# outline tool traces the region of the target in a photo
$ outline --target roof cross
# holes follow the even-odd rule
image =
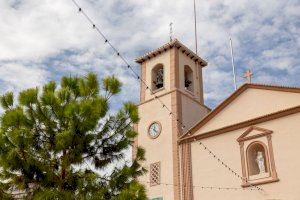
[[[247,83],[251,83],[252,82],[252,78],[253,72],[252,74],[251,70],[247,70],[245,74],[245,78],[247,79]]]

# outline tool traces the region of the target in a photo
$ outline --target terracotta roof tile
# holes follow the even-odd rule
[[[179,49],[187,55],[193,60],[196,62],[201,63],[199,64],[203,67],[207,66],[207,62],[199,56],[195,54],[195,53],[180,42],[179,40],[175,39],[170,42],[154,50],[149,52],[142,56],[137,58],[136,61],[138,63],[142,63],[147,60],[152,58],[161,53],[168,50],[169,49],[175,47]]]

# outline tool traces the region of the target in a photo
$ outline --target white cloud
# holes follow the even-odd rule
[[[48,77],[48,72],[42,68],[38,66],[32,65],[25,66],[21,64],[15,63],[10,63],[6,64],[0,64],[0,79],[2,88],[6,91],[10,90],[17,91],[24,89],[35,87],[45,83]]]
[[[287,2],[283,0],[250,1],[244,0],[237,1],[231,0],[213,0],[209,1],[197,1],[198,16],[199,48],[200,55],[209,62],[209,66],[204,71],[206,98],[208,104],[214,106],[232,92],[232,82],[229,43],[229,37],[233,38],[238,77],[241,77],[248,67],[265,78],[254,78],[254,81],[266,83],[274,83],[275,79],[286,80],[283,84],[300,84],[295,81],[296,75],[300,73],[298,55],[300,48],[299,12],[300,2],[293,0]],[[77,10],[72,1],[50,0],[39,1],[35,0],[0,0],[0,63],[12,64],[17,63],[21,66],[20,70],[34,69],[34,71],[46,73],[49,79],[58,79],[61,75],[72,74],[84,74],[91,71],[97,72],[101,77],[114,74],[124,82],[124,90],[121,95],[121,99],[138,99],[138,84],[111,50],[96,33]],[[174,22],[174,35],[189,47],[194,49],[193,11],[193,4],[184,0],[152,0],[150,4],[148,0],[131,0],[89,1],[76,0],[101,29],[104,34],[111,40],[132,64],[135,57],[159,46],[168,41],[169,23]],[[27,80],[20,79],[18,84],[24,86],[29,85]],[[7,74],[6,79],[14,80],[13,74]],[[44,81],[35,81],[31,85],[40,84]],[[239,84],[243,83],[244,79],[238,78]],[[136,71],[140,68],[134,64]],[[34,67],[28,67],[30,62]]]
[[[24,59],[29,60],[38,59],[42,59],[48,56],[57,55],[61,50],[73,48],[88,48],[88,46],[94,43],[95,39],[92,32],[88,29],[84,29],[85,24],[84,20],[80,18],[72,6],[71,1],[53,1],[47,0],[43,1],[29,0],[20,2],[17,8],[12,7],[9,2],[1,0],[0,5],[2,12],[0,12],[0,35],[1,33],[0,46],[0,59],[5,60]]]

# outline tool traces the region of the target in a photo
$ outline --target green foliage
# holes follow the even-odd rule
[[[32,105],[37,103],[38,99],[38,90],[36,89],[29,89],[24,91],[19,94],[19,104],[22,106],[30,107]]]
[[[112,77],[108,77],[104,79],[103,80],[103,86],[104,90],[109,92],[110,94],[114,95],[120,92],[121,85],[121,81],[120,83],[113,75]]]
[[[10,109],[11,106],[13,106],[13,97],[14,97],[12,92],[9,92],[7,93],[0,98],[1,102],[1,106],[5,109]]]
[[[8,200],[18,198],[39,200],[52,199],[58,200],[62,199],[71,200],[121,200],[125,199],[138,200],[147,199],[144,186],[137,182],[136,178],[145,173],[145,169],[139,163],[144,160],[145,150],[138,148],[136,157],[131,164],[124,164],[120,167],[115,167],[111,173],[100,177],[99,170],[106,170],[110,166],[123,159],[125,151],[132,145],[137,134],[133,129],[133,123],[137,123],[139,119],[137,107],[132,103],[128,102],[124,103],[123,109],[119,110],[117,116],[109,115],[109,99],[121,91],[121,83],[113,76],[103,79],[101,95],[99,84],[96,74],[91,73],[84,77],[63,77],[59,87],[52,81],[45,85],[40,91],[36,88],[24,90],[18,96],[18,101],[14,103],[14,97],[12,93],[5,94],[0,98],[1,104],[5,112],[1,118],[0,147],[0,165],[1,169],[0,180],[0,199]],[[92,169],[84,167],[88,162]]]

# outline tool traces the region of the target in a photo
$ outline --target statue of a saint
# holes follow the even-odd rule
[[[162,69],[158,69],[156,76],[156,81],[154,81],[154,83],[157,89],[164,87],[163,86],[163,69],[161,68]]]
[[[263,152],[258,151],[257,154],[256,160],[259,170],[259,174],[264,173],[266,172],[265,165],[264,157],[263,156]]]

